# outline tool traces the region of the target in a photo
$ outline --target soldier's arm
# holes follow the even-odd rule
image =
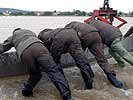
[[[71,55],[75,61],[75,62],[79,68],[80,66],[81,70],[82,68],[85,69],[83,68],[89,69],[89,74],[90,72],[91,77],[94,77],[94,74],[91,68],[88,60],[82,48],[80,43],[74,43],[70,45],[69,50],[68,50]]]
[[[0,54],[1,54],[7,51],[13,47],[12,38],[13,37],[9,37],[2,43],[0,43]]]
[[[110,66],[104,54],[104,48],[102,43],[96,43],[92,45],[89,50],[90,50],[90,51],[94,56],[96,60],[99,65],[103,70],[106,74],[112,72],[112,69],[111,71]]]
[[[129,36],[133,33],[133,26],[131,26],[129,30],[128,30],[124,36],[124,38],[128,37]]]
[[[56,63],[56,64],[60,64],[61,54],[62,50],[62,46],[63,42],[62,44],[59,39],[55,38],[54,38],[50,48],[50,53],[51,53],[53,58]]]

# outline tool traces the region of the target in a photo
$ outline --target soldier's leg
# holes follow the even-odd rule
[[[39,43],[35,43],[31,45],[28,49],[29,50],[25,50],[25,52],[26,54],[23,53],[23,55],[26,55],[25,58],[28,57],[25,59],[25,63],[26,61],[27,60],[27,63],[30,65],[30,63],[28,63],[29,62],[28,59],[29,56],[30,57],[36,60],[35,61],[35,62],[37,66],[35,68],[33,67],[32,66],[32,71],[30,71],[30,78],[29,78],[27,87],[29,88],[30,87],[31,89],[31,85],[33,88],[37,83],[40,80],[36,81],[34,80],[39,79],[39,78],[40,77],[36,78],[37,74],[39,77],[40,73],[39,75],[36,73],[34,73],[40,71],[37,69],[39,65],[40,66],[44,69],[45,69],[46,72],[51,80],[55,85],[59,91],[63,99],[64,100],[69,100],[70,97],[71,99],[71,94],[67,80],[66,80],[64,75],[59,71],[59,68],[55,63],[50,55],[48,51],[43,45],[44,44]],[[36,69],[34,72],[33,69]],[[22,58],[24,58],[23,56]]]
[[[71,94],[68,83],[65,77],[62,73],[63,72],[60,72],[59,66],[57,66],[48,52],[46,53],[41,56],[37,58],[38,63],[43,67],[41,68],[44,68],[46,73],[47,73],[48,76],[54,84],[59,91],[63,99],[64,100],[70,100],[67,98],[70,98]]]
[[[37,84],[40,80],[42,76],[40,69],[36,68],[37,69],[32,68],[34,69],[30,68],[29,78],[27,82],[24,83],[24,87],[22,91],[22,94],[25,96],[32,96],[33,94],[33,89]]]
[[[90,89],[94,86],[92,86],[94,74],[89,63],[87,58],[85,54],[84,55],[84,50],[83,52],[80,42],[79,44],[77,43],[78,44],[75,43],[70,45],[68,51],[69,49],[69,52],[73,58],[74,58],[75,62],[80,69],[83,79],[85,83],[85,85],[87,89]]]
[[[133,65],[133,58],[123,46],[119,38],[115,40],[114,40],[110,47],[111,48],[113,52],[117,52],[123,59],[132,65]]]
[[[90,50],[90,51],[94,56],[96,58],[97,62],[102,69],[105,73],[106,74],[112,72],[110,68],[110,66],[104,54],[104,50],[103,45],[102,43],[93,43],[95,44],[91,45],[92,46],[87,48]]]
[[[108,50],[110,54],[111,56],[112,54],[112,57],[116,60],[119,67],[124,68],[125,66],[125,64],[122,58],[117,52],[111,50],[113,49],[109,48],[109,50]]]
[[[28,69],[29,73],[29,77],[28,81],[24,83],[24,87],[22,91],[22,94],[25,96],[32,96],[33,92],[32,93],[34,86],[35,88],[35,86],[40,80],[42,76],[40,69],[40,66],[38,66],[36,61],[34,57],[31,53],[29,49],[28,49],[26,50],[25,50],[22,56],[22,60],[24,64],[26,64],[29,68],[28,67],[29,71]]]
[[[122,88],[123,87],[123,83],[116,78],[116,73],[115,75],[114,70],[113,72],[110,68],[110,66],[107,60],[104,55],[103,46],[103,44],[101,43],[96,43],[90,47],[91,54],[92,52],[95,57],[99,65],[103,70],[107,76],[108,80],[116,87],[118,88]]]
[[[61,41],[60,38],[54,38],[50,48],[50,52],[52,56],[54,61],[59,67],[60,73],[61,71],[64,76],[63,68],[62,65],[60,61],[61,60],[61,56],[64,52],[64,47],[65,49],[64,45],[65,45],[64,41]]]

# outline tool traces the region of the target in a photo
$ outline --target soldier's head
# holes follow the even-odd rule
[[[52,37],[51,32],[54,30],[52,29],[46,29],[42,30],[40,33],[39,31],[38,37],[42,42],[43,40],[44,45],[48,48],[50,47],[52,42],[52,39],[53,35]]]
[[[40,30],[38,37],[40,39],[44,38],[45,36],[45,38],[50,37],[50,32],[54,31],[52,30],[54,29],[45,29],[41,31]]]

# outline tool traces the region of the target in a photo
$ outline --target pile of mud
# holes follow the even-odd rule
[[[67,79],[68,79],[69,83],[72,93],[74,100],[133,100],[133,67],[128,64],[125,65],[127,65],[124,69],[120,69],[114,62],[115,61],[110,60],[111,66],[112,64],[112,69],[114,69],[117,73],[117,77],[121,80],[125,82],[125,90],[116,88],[108,81],[102,71],[97,64],[94,64],[93,67],[95,73],[94,84],[94,88],[91,90],[84,90],[84,86],[83,82],[79,69],[76,67],[75,67],[64,69],[65,74]],[[20,76],[14,77],[0,78],[0,100],[61,100],[60,96],[58,92],[54,86],[50,81],[46,75],[44,73],[44,76],[34,90],[34,97],[26,98],[21,95],[21,90],[23,86],[24,81],[29,77],[27,76]]]

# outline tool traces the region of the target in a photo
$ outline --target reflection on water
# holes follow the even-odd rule
[[[127,64],[127,67],[123,69],[120,69],[116,64],[112,64],[112,69],[116,70],[118,75],[117,76],[119,79],[124,81],[125,83],[126,81],[126,90],[120,89],[118,89],[112,86],[108,80],[106,78],[102,71],[98,66],[97,64],[93,66],[93,68],[95,73],[94,84],[94,88],[91,90],[84,90],[84,86],[80,73],[79,69],[76,67],[65,69],[64,68],[65,74],[66,76],[69,81],[70,87],[72,91],[72,94],[74,98],[74,100],[133,100],[133,68],[131,68],[131,66]],[[61,100],[60,96],[58,92],[54,86],[50,81],[44,72],[44,76],[40,82],[34,90],[34,97],[26,98],[21,95],[21,89],[25,80],[29,77],[27,76],[20,76],[14,77],[0,78],[0,100]]]

